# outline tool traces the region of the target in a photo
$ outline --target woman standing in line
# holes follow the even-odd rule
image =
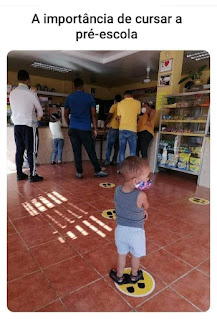
[[[151,105],[147,102],[143,102],[142,105],[141,112],[143,113],[139,118],[137,128],[137,133],[138,137],[137,144],[137,155],[138,157],[141,150],[142,159],[143,158],[147,158],[147,155],[148,147],[154,135],[154,130],[155,116],[156,112],[154,108],[155,107]]]

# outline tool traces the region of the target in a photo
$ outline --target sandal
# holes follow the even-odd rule
[[[119,285],[123,285],[124,284],[129,283],[129,275],[127,274],[123,274],[123,276],[122,277],[118,277],[117,274],[117,273],[113,268],[111,271],[110,269],[109,275],[111,279]]]
[[[143,274],[142,270],[138,270],[137,275],[138,276],[133,276],[131,272],[130,277],[130,281],[131,283],[135,283],[139,281],[141,279],[145,279],[143,278]]]

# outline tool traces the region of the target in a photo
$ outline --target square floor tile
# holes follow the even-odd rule
[[[8,275],[7,280],[10,281],[19,277],[24,276],[31,273],[39,270],[39,268],[31,254],[30,255],[29,251],[26,250],[24,251],[17,252],[8,256],[7,271]]]
[[[159,293],[149,300],[144,303],[140,306],[136,308],[136,311],[143,312],[195,312],[200,311],[192,305],[190,303],[175,292],[169,288],[167,288]]]
[[[161,280],[168,284],[172,283],[175,280],[186,273],[187,272],[193,268],[187,264],[174,256],[163,250],[159,250],[157,251],[152,253],[141,260],[141,264],[148,270],[146,271],[151,271],[154,275],[158,276]]]
[[[182,220],[178,218],[173,218],[175,219],[171,219],[160,224],[159,227],[163,227],[162,228],[170,231],[175,233],[181,237],[188,235],[190,233],[197,228],[196,226],[186,220],[187,219]]]
[[[165,246],[181,238],[181,236],[173,232],[171,232],[159,226],[155,226],[150,228],[147,228],[146,231],[146,238],[155,244],[161,247]]]
[[[210,278],[199,271],[195,270],[193,270],[185,276],[173,284],[172,283],[172,288],[174,289],[183,296],[195,305],[201,310],[206,312],[209,308],[210,304],[209,299],[210,301]]]
[[[26,231],[34,228],[43,226],[47,224],[48,224],[46,220],[42,217],[39,214],[38,216],[34,216],[21,218],[14,220],[13,219],[13,224],[16,229],[20,232]]]
[[[197,268],[198,270],[209,276],[210,276],[210,259],[209,259],[203,263],[199,266]]]
[[[117,264],[117,249],[115,245],[113,244],[107,244],[102,247],[93,250],[87,253],[83,254],[84,258],[99,272],[102,276],[107,275],[112,268],[116,268]]]
[[[193,266],[197,266],[208,258],[210,254],[208,249],[185,239],[182,239],[178,241],[165,247],[165,250],[169,252],[187,262]]]
[[[51,303],[44,307],[43,307],[36,311],[37,312],[66,312],[68,311],[64,306],[58,299],[57,301],[55,301]]]
[[[44,269],[44,270],[52,285],[59,295],[62,296],[71,292],[95,280],[99,278],[99,275],[93,269],[84,259],[79,256],[76,256],[69,259],[61,262],[48,267]]]
[[[10,221],[8,221],[7,224],[7,235],[17,234],[16,233],[16,231],[14,227]]]
[[[29,247],[37,246],[37,245],[50,241],[60,238],[61,241],[62,239],[62,238],[58,232],[52,227],[49,225],[45,225],[45,226],[34,228],[34,229],[22,232],[22,237],[28,246]]]
[[[77,253],[63,238],[60,242],[60,240],[56,239],[56,240],[45,243],[31,248],[31,251],[35,258],[42,268],[46,267],[50,265],[72,257],[76,255],[77,255]]]
[[[41,272],[36,272],[38,273],[31,274],[8,283],[8,309],[13,312],[20,312],[33,311],[43,306],[56,299],[56,294],[46,279]]]
[[[26,250],[26,247],[23,241],[18,234],[13,234],[9,236],[8,235],[7,242],[7,246],[8,254],[14,253],[20,251]]]
[[[116,291],[111,288],[105,280],[101,279],[85,287],[84,287],[73,293],[64,297],[63,297],[62,301],[71,312],[127,312],[131,310],[131,308],[116,292]]]

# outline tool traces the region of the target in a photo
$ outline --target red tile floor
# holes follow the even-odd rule
[[[155,281],[155,288],[149,296],[135,298],[121,293],[108,276],[109,269],[116,266],[116,251],[114,240],[115,221],[104,218],[101,214],[102,210],[114,208],[113,196],[114,188],[106,189],[99,186],[100,182],[111,182],[117,185],[122,183],[122,177],[117,175],[115,167],[108,167],[109,177],[102,179],[93,178],[93,168],[89,162],[84,162],[84,179],[76,180],[74,167],[72,163],[63,164],[59,166],[41,165],[37,172],[45,177],[43,182],[31,184],[27,181],[17,181],[14,173],[8,175],[8,308],[15,312],[86,312],[127,312],[131,311],[142,312],[184,312],[205,312],[209,307],[209,247],[209,205],[198,205],[190,202],[189,198],[195,196],[201,197],[209,200],[209,188],[197,187],[195,177],[175,172],[161,172],[151,176],[154,185],[147,192],[150,204],[149,218],[145,225],[147,241],[147,256],[141,259],[141,268],[150,273]]]

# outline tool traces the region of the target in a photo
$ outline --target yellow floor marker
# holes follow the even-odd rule
[[[102,212],[102,216],[105,218],[110,219],[116,219],[116,214],[115,209],[107,209],[109,210],[105,210]]]
[[[105,188],[111,188],[115,187],[115,184],[111,183],[100,183],[99,186]]]
[[[200,205],[208,205],[209,203],[209,201],[205,199],[197,197],[191,197],[193,198],[189,198],[189,201],[192,203]]]
[[[119,291],[120,291],[126,295],[133,297],[143,297],[148,295],[153,292],[153,291],[155,288],[155,282],[152,276],[147,272],[143,270],[142,269],[143,275],[143,279],[140,280],[134,284],[133,283],[129,283],[122,285],[118,285],[116,282],[115,284]],[[124,273],[130,274],[131,272],[131,268],[125,268]]]

